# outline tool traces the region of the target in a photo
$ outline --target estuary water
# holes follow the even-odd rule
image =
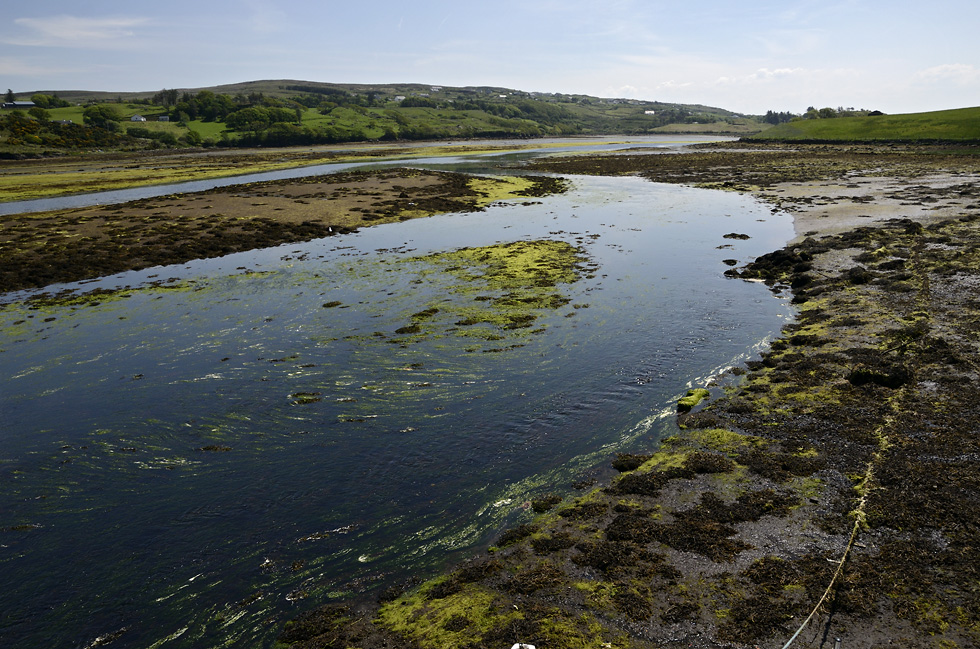
[[[286,620],[319,604],[365,595],[413,576],[430,577],[452,562],[485,550],[502,530],[532,517],[528,501],[549,492],[572,499],[576,480],[608,478],[614,453],[648,451],[676,429],[674,403],[687,390],[756,355],[792,316],[789,305],[760,284],[724,278],[725,260],[745,261],[783,245],[793,236],[791,219],[744,195],[620,178],[572,177],[568,194],[365,229],[353,234],[123,275],[73,287],[113,289],[94,300],[32,308],[16,301],[0,306],[0,641],[3,647],[271,647]],[[550,306],[525,313],[529,326],[506,328],[470,323],[475,305],[494,303],[502,289],[466,257],[445,256],[460,249],[499,251],[517,242],[550,243],[575,252],[575,273],[548,287]]]

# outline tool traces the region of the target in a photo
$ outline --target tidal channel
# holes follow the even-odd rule
[[[652,183],[642,178],[573,177],[567,194],[364,229],[353,234],[127,274],[68,288],[106,290],[96,298],[33,306],[10,300],[0,307],[0,611],[0,644],[6,647],[166,647],[271,646],[286,620],[318,604],[364,596],[412,577],[430,577],[452,562],[486,550],[503,530],[533,517],[529,502],[549,492],[572,499],[576,482],[607,479],[615,452],[646,452],[675,430],[675,399],[757,354],[792,317],[790,306],[762,285],[724,277],[726,268],[783,246],[792,236],[792,219],[743,194]]]

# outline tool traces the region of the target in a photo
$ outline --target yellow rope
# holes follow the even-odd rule
[[[874,476],[874,468],[891,443],[883,432],[890,425],[894,419],[890,416],[875,430],[874,434],[878,442],[878,448],[868,462],[862,484],[863,493],[857,507],[849,513],[855,518],[848,543],[829,584],[820,599],[798,629],[781,649],[788,649],[817,613],[833,589],[842,572],[849,554],[855,543],[859,529],[866,523],[866,516],[865,509],[871,488],[871,482]],[[904,386],[890,401],[893,408],[895,403],[900,400],[905,391]]]
[[[864,519],[864,514],[863,509],[866,502],[867,495],[865,494],[860,503],[858,508],[851,513],[856,514],[856,519],[854,523],[848,544],[831,581],[818,602],[811,612],[798,629],[781,649],[787,649],[796,639],[817,613],[832,590],[838,578],[842,573],[844,565],[857,537],[857,533]]]

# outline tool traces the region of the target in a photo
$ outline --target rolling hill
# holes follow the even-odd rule
[[[980,107],[928,112],[891,115],[875,114],[858,117],[844,117],[825,119],[797,119],[771,128],[746,138],[752,140],[830,142],[924,142],[935,141],[980,142]]]
[[[290,80],[268,80],[201,88],[122,93],[74,90],[21,93],[18,100],[42,98],[33,112],[5,110],[0,117],[0,154],[27,155],[59,150],[167,148],[186,146],[310,145],[324,143],[406,140],[442,140],[587,135],[634,135],[664,132],[742,135],[758,132],[764,126],[756,119],[715,107],[577,95],[528,92],[498,87],[453,87],[418,84],[336,84]],[[101,128],[105,133],[92,133],[92,127]]]

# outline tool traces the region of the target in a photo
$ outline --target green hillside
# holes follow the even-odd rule
[[[919,113],[892,115],[872,115],[857,117],[842,117],[822,119],[795,119],[746,138],[752,140],[789,141],[831,141],[835,142],[882,141],[910,142],[915,141],[980,141],[980,107]]]
[[[713,107],[562,94],[534,93],[495,87],[449,87],[414,84],[362,85],[283,80],[259,81],[206,88],[123,93],[76,91],[40,91],[16,96],[17,101],[33,101],[38,105],[30,110],[4,110],[0,117],[0,155],[32,155],[63,151],[101,149],[128,150],[190,146],[280,146],[403,140],[444,140],[589,135],[629,135],[688,132],[746,135],[764,128],[758,120]]]

